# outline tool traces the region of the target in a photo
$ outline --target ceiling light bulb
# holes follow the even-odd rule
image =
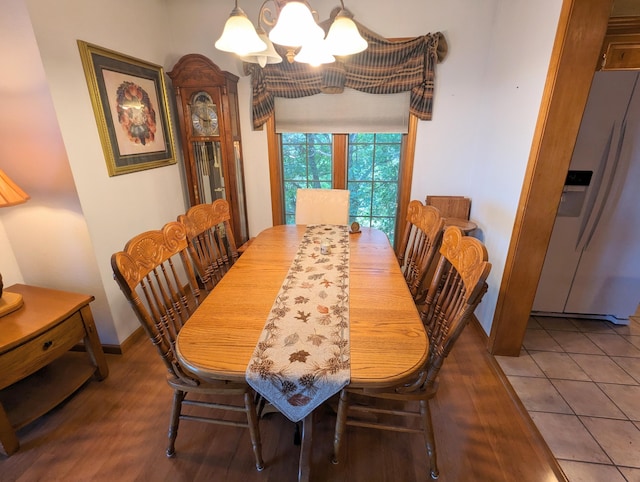
[[[258,52],[251,53],[245,56],[241,56],[241,60],[251,63],[258,63],[262,68],[267,64],[273,64],[282,62],[282,58],[275,49],[273,44],[268,37],[265,31],[260,26],[257,30],[258,35],[263,42],[267,45],[266,49]]]
[[[361,36],[355,23],[343,9],[336,17],[329,30],[326,40],[329,50],[333,55],[342,56],[351,55],[365,50],[368,46],[368,42]]]
[[[215,47],[220,50],[234,53],[241,56],[246,55],[252,52],[257,52],[265,50],[268,46],[259,37],[253,25],[241,8],[235,7],[232,11],[228,20],[226,21],[222,35],[215,43]]]
[[[293,59],[298,62],[310,64],[312,66],[316,67],[320,65],[335,62],[335,57],[329,52],[325,39],[320,39],[320,40],[303,45],[299,53]]]
[[[304,3],[294,1],[286,4],[281,11],[278,17],[276,24],[269,34],[270,40],[277,44],[290,47],[298,47],[313,40],[323,39],[325,35],[324,30],[317,25],[309,8]]]

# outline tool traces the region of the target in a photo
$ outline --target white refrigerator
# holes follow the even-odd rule
[[[533,306],[533,314],[607,319],[615,323],[626,324],[630,315],[635,315],[640,300],[640,73],[632,71],[608,71],[595,74],[576,143]]]

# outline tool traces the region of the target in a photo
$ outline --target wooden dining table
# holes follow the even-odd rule
[[[221,379],[245,382],[245,373],[274,301],[284,281],[305,232],[305,225],[278,225],[262,231],[202,303],[179,332],[176,345],[179,359],[184,366],[203,379]],[[349,319],[351,368],[350,387],[384,387],[394,385],[410,377],[424,364],[428,354],[428,342],[424,328],[391,246],[385,234],[375,228],[361,228],[361,232],[349,234],[350,261],[349,268]],[[299,480],[309,480],[313,418],[312,414],[304,418],[299,468]]]

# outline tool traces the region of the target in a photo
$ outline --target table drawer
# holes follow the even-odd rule
[[[81,340],[85,334],[84,325],[80,314],[76,313],[44,333],[4,354],[0,355],[0,390],[29,375],[61,356]]]

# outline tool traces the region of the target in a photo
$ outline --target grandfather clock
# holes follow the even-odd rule
[[[226,199],[230,206],[234,235],[239,246],[249,239],[246,205],[240,128],[237,89],[238,77],[228,72],[221,71],[213,62],[203,55],[190,54],[182,57],[168,74],[172,82],[177,101],[177,106],[184,156],[185,169],[190,205],[209,203],[217,199]]]

